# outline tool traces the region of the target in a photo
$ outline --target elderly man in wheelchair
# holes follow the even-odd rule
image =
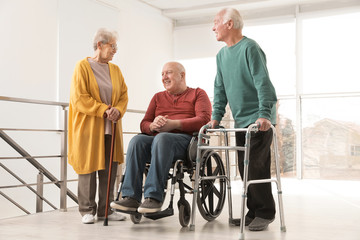
[[[165,91],[159,92],[154,95],[149,105],[145,115],[140,125],[142,133],[132,138],[129,144],[126,156],[126,172],[121,187],[121,193],[122,199],[119,199],[120,190],[117,200],[111,203],[111,207],[116,210],[133,214],[139,214],[150,215],[160,211],[164,200],[164,191],[170,170],[177,159],[186,159],[187,149],[192,138],[193,132],[198,132],[201,127],[210,121],[211,113],[211,103],[205,91],[199,88],[193,88],[187,87],[185,79],[185,69],[179,62],[168,62],[163,66],[162,75],[162,81]],[[144,170],[146,169],[146,180],[142,189]],[[144,200],[141,204],[142,196],[142,192],[144,192]]]

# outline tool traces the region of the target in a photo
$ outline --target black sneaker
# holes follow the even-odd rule
[[[270,223],[274,221],[274,217],[273,219],[266,219],[258,217],[254,217],[256,218],[250,223],[249,228],[250,231],[261,231],[266,229]]]
[[[125,211],[133,211],[135,212],[140,205],[140,202],[139,202],[133,198],[129,197],[126,197],[118,201],[115,201],[111,202],[110,206],[111,208],[120,210]]]
[[[159,201],[155,199],[151,198],[146,198],[144,202],[142,203],[138,209],[137,209],[139,213],[154,213],[160,211],[162,206],[162,202]]]

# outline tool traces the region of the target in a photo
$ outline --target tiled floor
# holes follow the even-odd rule
[[[246,228],[245,233],[245,239],[252,240],[264,239],[271,240],[360,240],[360,182],[352,181],[330,181],[282,179],[283,195],[287,233],[280,232],[280,226],[279,215],[266,231],[258,232],[251,232]],[[174,216],[154,221],[149,219],[143,218],[139,224],[133,224],[128,217],[125,222],[109,222],[109,226],[104,226],[102,221],[89,225],[82,224],[77,209],[72,208],[65,212],[55,211],[21,217],[0,220],[0,239],[5,240],[14,239],[18,240],[27,239],[61,239],[76,240],[93,239],[139,239],[156,240],[160,239],[195,240],[216,240],[239,239],[240,228],[228,225],[228,218],[227,203],[220,217],[211,222],[205,221],[198,212],[196,218],[196,231],[191,231],[187,228],[182,228],[178,221],[177,208]],[[240,182],[233,182],[233,196],[234,208],[233,213],[235,218],[240,216]]]

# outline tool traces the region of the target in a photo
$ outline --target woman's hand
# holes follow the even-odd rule
[[[109,109],[105,111],[106,115],[107,115],[106,118],[109,119],[109,120],[114,122],[119,120],[121,116],[120,117],[120,113],[119,110],[113,107],[109,107]]]

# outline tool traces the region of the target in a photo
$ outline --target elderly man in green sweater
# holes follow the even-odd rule
[[[219,124],[225,112],[226,103],[229,103],[235,122],[235,127],[240,128],[244,128],[254,123],[258,123],[260,132],[252,133],[251,138],[249,172],[249,179],[263,179],[270,178],[270,167],[271,163],[270,152],[270,147],[272,140],[272,133],[271,124],[276,124],[276,105],[277,99],[275,90],[270,80],[266,64],[266,57],[263,51],[255,41],[242,35],[243,22],[241,16],[237,10],[231,8],[227,8],[220,11],[215,17],[213,29],[216,35],[217,40],[227,43],[219,52],[216,57],[217,65],[217,73],[214,85],[214,98],[212,118],[210,124],[214,127]],[[274,220],[275,214],[275,205],[270,183],[249,185],[247,203],[248,210],[245,220],[245,226],[249,226],[249,230],[254,231],[260,231],[266,229],[270,223]],[[245,140],[245,133],[241,132],[236,132],[236,144],[243,147]],[[243,150],[238,152],[239,170],[243,178],[243,165],[244,154]]]

